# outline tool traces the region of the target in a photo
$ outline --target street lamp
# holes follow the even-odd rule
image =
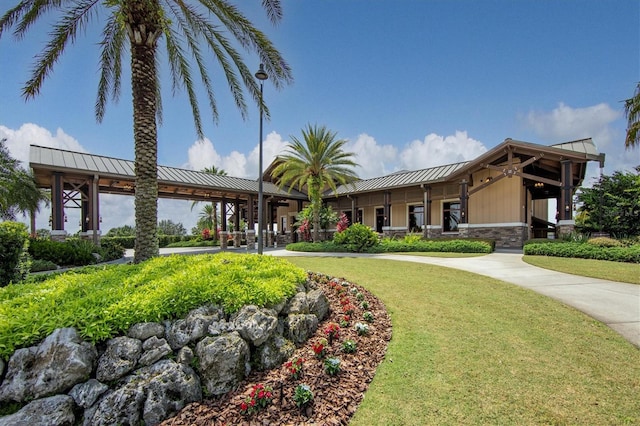
[[[263,176],[262,178],[263,170],[263,86],[264,80],[268,79],[268,75],[264,69],[263,64],[260,64],[259,70],[255,73],[255,77],[260,81],[260,102],[259,106],[260,110],[259,141],[259,164],[258,187],[258,254],[263,254]]]

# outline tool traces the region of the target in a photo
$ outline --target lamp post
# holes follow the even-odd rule
[[[255,73],[255,77],[260,81],[260,102],[259,106],[260,110],[259,139],[259,164],[258,187],[258,254],[263,254],[263,176],[262,178],[263,170],[263,86],[264,80],[268,79],[268,75],[264,69],[263,64],[260,64],[259,70]]]

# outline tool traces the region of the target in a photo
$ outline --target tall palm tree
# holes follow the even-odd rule
[[[309,126],[302,130],[303,142],[291,135],[292,141],[283,155],[276,157],[277,164],[272,173],[279,187],[288,186],[290,191],[296,185],[300,191],[306,186],[313,211],[313,242],[319,241],[320,217],[320,212],[322,205],[322,191],[327,187],[336,192],[338,184],[347,184],[359,179],[352,168],[358,166],[352,159],[354,154],[350,152],[344,152],[343,147],[347,140],[336,140],[337,134],[328,130],[325,126]]]
[[[625,100],[625,114],[628,119],[628,125],[625,143],[626,148],[629,149],[635,146],[640,146],[640,81],[637,86],[633,97]]]
[[[44,51],[38,55],[30,78],[23,87],[23,96],[28,99],[35,97],[66,47],[74,42],[78,33],[84,33],[89,21],[106,16],[102,33],[100,62],[101,72],[95,109],[97,120],[102,121],[108,99],[117,101],[120,94],[123,56],[128,46],[130,55],[136,181],[135,198],[136,235],[134,262],[140,262],[158,254],[157,225],[157,124],[161,119],[161,102],[158,69],[158,42],[163,38],[174,91],[184,87],[188,95],[193,113],[195,128],[199,138],[203,138],[201,118],[192,72],[195,66],[207,96],[214,121],[218,120],[218,110],[206,57],[209,49],[224,72],[225,78],[243,118],[247,116],[244,88],[263,109],[260,92],[252,73],[243,62],[240,53],[227,37],[228,33],[245,51],[256,52],[277,89],[292,81],[291,70],[271,41],[246,18],[236,7],[226,0],[21,0],[0,18],[0,37],[12,28],[17,39],[22,39],[34,23],[48,14],[55,14],[55,23]],[[261,0],[262,5],[273,24],[282,18],[281,0]]]
[[[207,218],[205,222],[210,223],[210,226],[208,225],[213,231],[214,239],[216,242],[218,239],[218,226],[217,219],[218,215],[217,210],[218,202],[212,202],[210,206],[206,205],[201,212],[200,219]],[[200,171],[214,175],[223,176],[228,176],[227,172],[223,169],[215,166],[206,167]],[[191,207],[191,211],[200,202],[194,201]]]

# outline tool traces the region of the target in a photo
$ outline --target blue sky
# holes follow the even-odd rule
[[[284,20],[276,27],[269,25],[257,2],[239,2],[241,10],[269,36],[293,68],[294,83],[278,92],[267,80],[263,93],[273,116],[264,126],[265,164],[283,150],[292,135],[297,136],[308,123],[325,125],[349,142],[348,148],[355,153],[362,178],[472,159],[507,138],[550,144],[591,136],[601,152],[607,153],[606,173],[640,164],[640,149],[624,151],[625,120],[622,101],[631,96],[640,77],[640,2],[631,0],[593,1],[532,1],[304,0],[283,0]],[[6,137],[13,156],[25,161],[29,142],[133,160],[132,116],[128,74],[123,80],[122,96],[118,104],[110,103],[103,124],[97,124],[93,112],[97,86],[100,22],[94,21],[89,30],[67,49],[36,99],[25,102],[20,94],[36,53],[41,50],[49,29],[45,24],[35,26],[31,34],[18,43],[7,33],[0,40],[0,137]],[[159,130],[159,164],[197,169],[214,164],[232,175],[251,178],[257,177],[258,108],[251,104],[248,120],[244,121],[230,99],[224,80],[215,82],[221,114],[218,126],[204,116],[206,140],[198,142],[185,94],[172,95],[169,81],[163,84],[164,121]],[[133,200],[103,196],[103,230],[126,223],[133,225]],[[186,203],[160,201],[160,218],[183,222],[188,229],[196,222]],[[257,56],[247,53],[244,62],[257,70],[259,63]],[[215,78],[220,73],[212,58],[211,67]],[[161,76],[168,77],[166,63],[162,63]],[[595,163],[589,170],[590,177],[598,173]],[[206,99],[202,96],[202,110],[206,113]]]

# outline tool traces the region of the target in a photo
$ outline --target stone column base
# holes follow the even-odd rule
[[[256,234],[255,230],[247,230],[246,233],[246,240],[247,248],[248,250],[252,250],[256,249]]]
[[[561,238],[565,235],[569,235],[575,231],[575,221],[573,220],[561,220],[557,223],[556,228],[556,234],[557,238]]]
[[[66,241],[67,236],[67,232],[64,230],[52,230],[50,234],[50,237],[52,241],[62,242]]]
[[[239,248],[241,247],[242,237],[242,232],[240,231],[234,231],[233,236],[234,247]]]
[[[220,246],[221,250],[226,250],[228,247],[228,232],[226,231],[220,231],[219,234],[220,242]]]

